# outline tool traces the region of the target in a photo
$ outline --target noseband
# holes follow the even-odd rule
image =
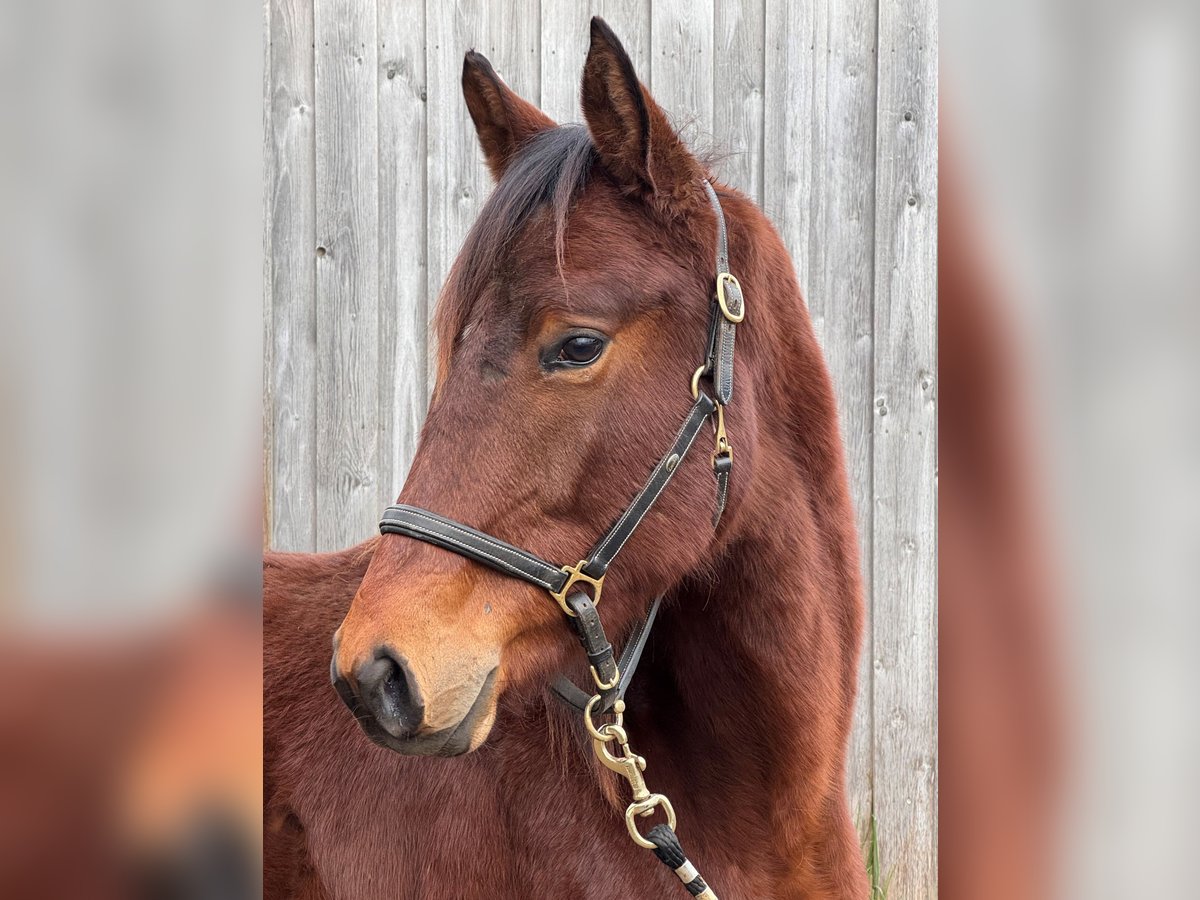
[[[597,613],[608,568],[666,488],[706,422],[713,421],[716,441],[711,460],[716,486],[716,507],[712,523],[718,525],[726,504],[734,451],[725,432],[724,411],[732,396],[735,332],[746,311],[739,281],[729,272],[726,222],[717,194],[707,180],[703,184],[717,219],[716,277],[704,360],[691,379],[692,406],[668,451],[663,455],[632,502],[584,558],[574,565],[557,566],[531,553],[471,527],[424,509],[406,505],[390,506],[380,522],[381,533],[403,535],[430,543],[546,590],[568,617],[585,651],[597,693],[590,695],[560,675],[551,688],[561,699],[581,711],[599,763],[627,779],[634,794],[624,816],[630,836],[638,845],[653,850],[660,860],[674,870],[691,894],[708,900],[717,898],[684,855],[675,833],[676,815],[666,796],[648,791],[643,777],[646,761],[632,752],[623,723],[624,697],[663,597],[656,598],[618,662]],[[636,818],[650,815],[660,806],[668,822],[652,827],[644,837],[637,827]],[[701,379],[710,379],[712,396],[701,388]],[[595,715],[612,715],[612,721],[596,724]],[[615,744],[620,748],[616,755],[609,749]]]

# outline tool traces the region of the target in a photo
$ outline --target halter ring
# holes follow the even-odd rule
[[[655,808],[661,807],[667,819],[667,823],[673,832],[676,827],[676,815],[670,800],[662,794],[652,794],[646,799],[632,803],[626,809],[625,818],[628,831],[633,841],[640,846],[652,850],[656,849],[656,845],[641,835],[636,823],[636,817],[643,817],[651,815]]]
[[[561,570],[569,576],[560,591],[549,590],[550,594],[569,617],[577,618],[576,613],[570,609],[566,602],[567,595],[571,587],[577,583],[582,582],[591,586],[593,590],[592,603],[598,605],[601,597],[604,575],[594,578],[584,573],[583,569],[588,564],[588,560],[582,560],[574,566],[563,566]]]

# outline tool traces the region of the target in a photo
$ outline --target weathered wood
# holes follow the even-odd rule
[[[317,382],[317,509],[316,542],[319,549],[342,548],[372,535],[378,514],[380,460],[378,452],[378,175],[376,6],[374,0],[315,0],[316,173],[316,272],[318,377]]]
[[[872,413],[866,399],[872,395],[875,126],[875,5],[873,0],[855,0],[843,6],[768,1],[767,7],[765,208],[775,221],[791,253],[837,392],[848,470],[858,522],[868,620],[871,612],[871,522]],[[860,668],[859,698],[847,756],[850,808],[862,826],[870,818],[872,765],[871,638],[868,624]]]
[[[715,5],[714,68],[714,142],[717,153],[726,154],[719,167],[721,179],[761,203],[763,199],[763,161],[765,50],[765,0],[747,0],[741,4],[719,3]]]
[[[902,0],[879,6],[875,252],[874,605],[875,806],[882,869],[893,877],[893,897],[930,898],[937,892],[936,693],[936,421],[937,15],[933,0]]]
[[[612,28],[629,54],[639,78],[649,84],[650,62],[650,0],[600,0],[590,3],[583,0],[562,0],[562,2],[545,3],[542,8],[541,83],[541,108],[558,122],[582,122],[579,99],[582,71],[589,45],[590,19],[593,15],[602,17]]]
[[[472,48],[487,56],[506,83],[531,102],[540,102],[540,8],[537,0],[505,0],[501,2],[426,0],[428,106],[427,235],[429,287],[432,293],[440,291],[461,243],[492,187],[461,91],[461,73],[464,53]],[[430,334],[428,358],[430,390],[436,375],[436,342]]]
[[[673,123],[693,149],[705,153],[713,147],[714,111],[713,87],[714,83],[714,4],[698,4],[684,0],[653,0],[651,7],[651,68],[649,79],[642,78],[650,87],[656,100],[669,115]]]
[[[267,536],[271,547],[310,551],[316,549],[316,322],[313,254],[315,230],[314,181],[313,19],[311,2],[300,0],[271,0],[267,7],[268,45],[266,100],[266,223],[265,300],[267,325],[265,375],[267,394],[264,419],[268,438],[264,481]]]
[[[377,508],[382,508],[396,499],[409,469],[427,404],[428,390],[426,346],[429,306],[426,252],[426,71],[424,6],[403,0],[378,0],[379,270],[379,461]]]

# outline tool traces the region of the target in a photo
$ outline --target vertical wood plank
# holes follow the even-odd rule
[[[689,147],[702,154],[712,148],[714,125],[714,60],[714,9],[712,3],[695,3],[688,0],[653,0],[651,7],[651,69],[647,83],[659,105],[667,112]]]
[[[764,118],[763,91],[765,59],[765,0],[744,0],[740,4],[721,3],[715,4],[714,71],[714,142],[718,152],[728,154],[719,167],[722,180],[748,195],[761,205],[763,198],[763,138]]]
[[[378,343],[377,60],[376,6],[373,0],[315,0],[316,177],[318,356],[317,401],[317,453],[318,457],[316,542],[319,549],[334,549],[357,543],[373,533],[378,511]]]
[[[894,896],[923,898],[937,895],[936,832],[936,420],[937,12],[932,0],[902,0],[879,6],[876,219],[874,496],[875,708],[876,809],[882,869],[892,874]]]
[[[266,429],[269,436],[265,476],[267,541],[272,548],[310,552],[316,548],[316,321],[313,253],[315,233],[313,136],[314,132],[313,13],[312,0],[270,0],[267,6],[268,25],[266,162],[267,202],[265,288],[268,333],[266,344]]]
[[[377,507],[381,509],[396,500],[411,463],[428,398],[426,339],[428,328],[428,297],[426,243],[426,104],[425,7],[407,0],[378,0],[379,66],[378,70],[379,338],[379,461]]]
[[[541,104],[544,111],[560,123],[582,121],[579,100],[582,72],[589,44],[590,20],[593,15],[601,16],[614,31],[629,54],[639,78],[649,84],[650,0],[599,0],[589,3],[584,0],[543,0],[541,10],[542,27],[541,66]]]
[[[457,0],[426,0],[428,96],[428,278],[431,291],[439,291],[466,234],[492,187],[461,91],[461,69],[465,52],[473,48],[487,56],[506,83],[527,100],[538,104],[540,87],[540,0]],[[430,335],[428,358],[430,391],[436,372],[436,341]]]
[[[872,616],[871,612],[873,324],[875,129],[875,0],[853,0],[843,6],[797,4],[768,0],[766,17],[765,208],[776,223],[793,259],[835,386],[852,495],[857,517],[868,620],[862,651],[854,726],[848,748],[848,783],[850,810],[862,827],[870,817],[873,767],[871,666]]]

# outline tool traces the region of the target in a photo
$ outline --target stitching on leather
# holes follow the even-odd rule
[[[476,547],[471,546],[460,541],[447,534],[431,533],[440,540],[465,550],[468,556],[480,556],[492,561],[504,569],[529,579],[538,585],[548,590],[552,587],[546,583],[543,579],[504,560],[498,558]],[[400,532],[419,539],[430,532],[410,533]]]
[[[671,479],[674,473],[672,470],[653,493],[653,495],[618,546],[613,552],[609,560],[610,564],[615,558],[641,522],[659,495]],[[687,453],[701,429],[697,427],[683,450],[680,454],[681,460]],[[677,465],[675,471],[679,470]]]
[[[720,368],[720,391],[723,396],[723,401],[727,402],[731,394],[732,382],[732,346],[735,333],[734,326],[722,327],[720,360],[722,364]]]
[[[718,524],[722,516],[726,506],[729,481],[729,473],[724,473],[717,476],[718,487],[717,506],[713,521],[714,528]]]
[[[643,496],[649,496],[645,491],[635,497],[634,501],[629,505],[592,556],[590,561],[595,561],[603,556],[607,547],[622,529],[624,524],[638,506]],[[699,409],[699,401],[697,401],[692,412],[681,426],[671,444],[672,451],[689,428],[694,428],[695,430],[685,449],[679,454],[682,459],[691,445],[703,424],[703,420],[693,424],[692,418]],[[672,455],[669,451],[667,456],[657,464],[651,475],[652,480],[663,467],[667,458]],[[607,562],[612,560],[620,550],[619,545]],[[648,506],[638,517],[637,522],[639,523],[647,510]],[[622,539],[621,546],[626,542]],[[638,527],[636,522],[633,527]],[[669,475],[667,481],[671,480]]]
[[[489,559],[506,569],[528,578],[549,591],[553,586],[544,578],[536,574],[528,567],[524,567],[497,557],[479,548],[457,539],[450,534],[431,532],[441,539],[456,546]],[[466,530],[448,521],[409,508],[400,512],[401,517],[407,515],[425,519],[445,528],[449,528],[494,547],[501,552],[512,553],[522,562],[532,562],[512,550]],[[421,534],[410,535],[419,538]]]
[[[533,558],[532,555],[500,543],[495,539],[469,529],[452,521],[409,507],[402,513],[426,519],[442,526],[450,528],[472,539],[477,540],[495,548],[501,552],[513,554],[523,561],[539,567],[546,564],[539,560]]]

